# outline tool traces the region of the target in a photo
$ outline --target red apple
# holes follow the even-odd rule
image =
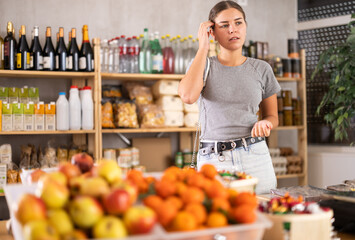
[[[72,164],[68,162],[63,162],[59,164],[58,171],[61,172],[67,177],[68,181],[73,177],[79,176],[81,173],[81,172],[78,166]]]
[[[104,213],[102,207],[98,201],[95,198],[87,196],[76,196],[69,204],[69,213],[75,225],[81,228],[87,229],[92,227],[100,220]]]
[[[123,214],[131,205],[131,203],[130,196],[126,190],[120,189],[116,189],[111,192],[103,197],[103,204],[106,210],[109,214],[118,215]]]
[[[86,172],[90,171],[94,164],[93,158],[88,154],[86,153],[79,153],[72,156],[71,163],[78,166],[82,173],[86,173]]]
[[[138,197],[138,189],[136,185],[131,182],[127,181],[120,180],[115,182],[112,185],[112,189],[122,189],[127,191],[130,196],[130,201],[132,205],[135,203]]]
[[[157,221],[157,216],[155,212],[151,209],[149,207],[143,206],[133,206],[126,211],[124,215],[123,220],[126,226],[129,233],[132,234],[142,234],[149,233],[153,228]]]
[[[44,172],[44,171],[40,169],[38,169],[34,170],[33,172],[31,172],[30,176],[28,180],[29,180],[29,183],[34,183],[39,181],[37,180],[39,180],[41,176],[46,174],[46,172]]]
[[[20,199],[16,207],[15,211],[15,215],[19,222],[23,225],[27,223],[28,222],[35,220],[44,220],[46,217],[46,208],[45,204],[42,199],[39,198],[32,194],[25,193]]]

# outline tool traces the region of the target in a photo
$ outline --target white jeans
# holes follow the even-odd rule
[[[265,141],[263,141],[253,144],[252,144],[245,148],[243,147],[237,148],[233,150],[227,151],[223,151],[224,161],[220,161],[220,155],[216,153],[212,153],[204,155],[198,154],[197,161],[197,169],[199,170],[203,164],[211,164],[215,166],[218,171],[224,170],[229,171],[233,171],[244,172],[249,175],[258,179],[258,183],[255,190],[256,194],[265,194],[270,193],[270,189],[275,189],[277,184],[276,178],[269,151],[268,147]]]

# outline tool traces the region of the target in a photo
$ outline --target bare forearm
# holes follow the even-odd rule
[[[273,128],[274,128],[278,127],[279,123],[278,116],[268,115],[270,116],[263,116],[262,120],[267,120],[271,122],[273,126]]]

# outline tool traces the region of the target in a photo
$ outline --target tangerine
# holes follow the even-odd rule
[[[212,182],[208,188],[207,187],[206,192],[209,198],[221,198],[228,199],[229,196],[228,191],[222,184],[222,183],[215,179],[216,180],[212,180]]]
[[[242,223],[253,223],[256,219],[256,215],[255,210],[252,206],[244,204],[245,205],[242,205],[232,208],[230,212],[230,217],[237,222]]]
[[[217,227],[221,227],[226,226],[228,225],[228,221],[226,216],[223,214],[219,212],[212,212],[208,215],[207,220],[207,227],[212,227],[210,228]]]
[[[192,214],[196,219],[198,225],[200,225],[204,223],[206,221],[207,217],[207,213],[206,209],[203,204],[197,203],[191,203],[187,205],[186,204],[185,211],[186,211]]]
[[[255,195],[255,194],[247,192],[241,192],[243,193],[239,193],[234,199],[233,204],[235,206],[245,205],[249,205],[253,207],[253,208],[257,207],[258,203],[257,204],[257,199]]]
[[[187,185],[192,186],[193,186],[203,189],[203,188],[205,184],[205,180],[206,178],[200,173],[195,173],[197,174],[192,174],[188,176],[187,181]]]
[[[231,207],[231,206],[228,200],[223,198],[215,198],[213,199],[212,200],[212,211],[221,211],[223,213],[228,213],[230,211]]]
[[[183,203],[181,199],[182,198],[180,198],[176,196],[170,196],[168,197],[167,197],[165,201],[170,202],[179,210],[183,207]]]
[[[147,197],[143,200],[144,205],[145,205],[153,209],[154,211],[162,205],[163,201],[164,200],[160,197],[156,195],[151,195]]]
[[[204,192],[200,189],[196,187],[187,187],[187,188],[182,194],[182,199],[185,204],[194,203],[201,203],[204,201],[205,197],[205,196]]]
[[[210,179],[214,179],[215,177],[218,173],[214,165],[209,164],[205,164],[201,167],[200,171],[205,177]]]
[[[156,211],[158,218],[159,222],[161,223],[163,227],[168,227],[169,225],[173,220],[176,216],[178,212],[177,208],[170,202],[163,201],[159,208],[156,209]]]
[[[181,211],[178,213],[177,214],[172,223],[172,229],[175,231],[191,231],[196,229],[198,224],[197,223],[195,217],[190,213],[186,211]]]
[[[155,182],[155,190],[157,194],[158,195],[163,198],[165,198],[167,197],[175,194],[177,189],[175,182],[159,180]]]

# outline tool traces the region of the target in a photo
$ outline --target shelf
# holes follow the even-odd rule
[[[0,70],[0,77],[22,78],[46,78],[55,79],[62,78],[60,79],[66,78],[64,79],[79,78],[86,78],[95,77],[95,73],[93,72],[69,72],[49,71],[41,71],[21,70]]]
[[[170,132],[192,132],[196,131],[196,128],[192,127],[166,127],[164,128],[147,128],[129,129],[102,129],[102,133],[151,133]]]
[[[174,80],[181,80],[184,76],[184,74],[154,74],[126,73],[101,73],[101,75],[102,79],[121,80],[142,80],[140,81],[155,80],[165,79]]]
[[[86,134],[95,133],[95,130],[70,130],[68,131],[16,131],[0,132],[0,135],[40,135],[57,134]]]
[[[5,193],[0,193],[0,197],[5,196]]]
[[[281,130],[300,130],[304,129],[304,126],[280,126],[278,127],[272,130],[280,131]]]
[[[303,81],[303,78],[298,78],[282,77],[276,77],[277,81],[282,82],[292,82]]]
[[[302,173],[298,174],[292,174],[280,175],[276,176],[278,180],[279,179],[285,179],[296,178],[303,177],[306,175]]]

